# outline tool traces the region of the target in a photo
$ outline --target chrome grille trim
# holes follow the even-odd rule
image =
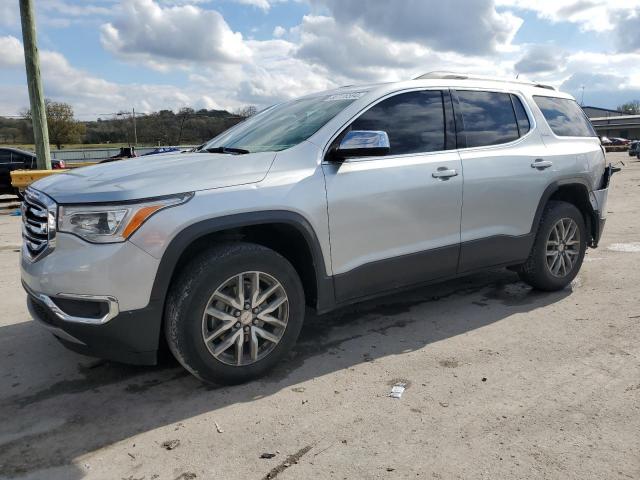
[[[49,197],[39,191],[29,188],[24,192],[24,199],[21,207],[22,219],[23,254],[25,258],[33,262],[45,256],[55,248],[57,207],[56,203]]]

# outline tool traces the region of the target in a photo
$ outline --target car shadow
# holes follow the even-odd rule
[[[220,409],[231,404],[256,400],[311,379],[384,357],[422,349],[433,343],[498,322],[521,312],[528,312],[559,301],[572,293],[571,287],[556,293],[537,292],[520,282],[512,271],[497,270],[362,303],[322,316],[309,314],[299,340],[287,360],[262,379],[236,386],[216,386],[203,384],[186,372],[173,359],[165,359],[158,367],[136,367],[98,360],[89,361],[84,357],[67,352],[45,335],[30,336],[28,332],[37,327],[29,321],[0,328],[0,338],[33,338],[15,348],[23,349],[19,355],[3,352],[3,372],[18,370],[31,374],[41,367],[42,357],[46,353],[47,368],[59,367],[68,372],[23,389],[22,393],[2,392],[0,398],[0,472],[8,478],[37,475],[39,470],[60,467],[64,472],[63,478],[80,479],[85,473],[72,462],[80,456],[147,431]]]

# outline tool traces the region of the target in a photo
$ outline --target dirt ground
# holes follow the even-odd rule
[[[235,387],[205,387],[169,359],[157,367],[130,367],[72,354],[28,317],[18,271],[19,217],[0,216],[0,477],[39,479],[231,479],[416,479],[640,479],[640,162],[621,154],[610,154],[611,161],[624,160],[628,167],[614,178],[608,204],[608,223],[599,249],[589,250],[581,272],[572,287],[557,293],[537,293],[518,281],[513,273],[500,270],[365,303],[321,317],[309,317],[297,347],[288,360],[262,380]],[[408,384],[400,400],[388,397],[390,387],[399,381]]]

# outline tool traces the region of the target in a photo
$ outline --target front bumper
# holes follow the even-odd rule
[[[110,244],[92,244],[72,235],[58,232],[54,249],[47,255],[34,261],[30,260],[24,246],[21,258],[21,279],[32,291],[56,297],[61,294],[74,295],[108,296],[116,298],[121,311],[143,309],[149,302],[158,267],[159,261],[129,241]]]
[[[162,309],[160,305],[152,304],[142,309],[120,312],[108,321],[100,324],[94,323],[84,323],[62,318],[62,314],[50,303],[43,300],[47,297],[32,291],[25,286],[28,295],[27,300],[27,306],[32,317],[59,339],[67,348],[83,354],[126,363],[145,365],[154,365],[157,361],[157,353],[160,335]]]
[[[28,307],[32,316],[55,335],[69,349],[92,356],[133,364],[156,364],[163,310],[162,300],[151,299],[151,292],[159,261],[130,242],[111,244],[91,244],[71,235],[58,232],[55,247],[45,256],[32,260],[23,249],[21,261],[21,275],[23,285],[28,294]]]

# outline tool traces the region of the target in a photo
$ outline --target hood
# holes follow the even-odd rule
[[[275,157],[275,152],[261,152],[241,155],[205,153],[163,154],[117,161],[71,170],[65,173],[48,176],[34,183],[34,188],[47,194],[59,203],[81,203],[126,201],[200,190],[212,189],[259,182],[265,177]]]

